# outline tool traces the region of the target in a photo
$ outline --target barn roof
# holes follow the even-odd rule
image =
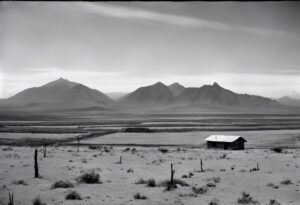
[[[247,142],[244,138],[240,136],[226,135],[213,135],[209,136],[207,139],[206,137],[206,141],[222,142],[233,142],[239,139],[240,138],[241,138],[246,142]]]

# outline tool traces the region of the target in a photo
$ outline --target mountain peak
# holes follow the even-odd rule
[[[73,82],[63,78],[58,79],[40,87],[30,88],[23,91],[10,98],[9,97],[10,102],[20,105],[25,106],[32,104],[38,104],[42,107],[47,107],[53,109],[60,109],[80,107],[101,106],[108,105],[113,102],[111,99],[99,91],[94,90],[79,83]]]
[[[77,85],[78,85],[78,83],[72,82],[68,80],[61,77],[61,78],[58,79],[48,83],[45,85],[43,86],[45,87],[60,86],[73,87]]]
[[[216,87],[220,87],[220,85],[216,82],[214,82],[212,86]]]
[[[135,92],[130,93],[122,98],[123,103],[146,105],[154,104],[158,105],[167,104],[173,101],[174,100],[174,96],[170,89],[167,86],[160,82],[158,82],[154,84],[149,86],[141,87],[134,91]]]
[[[169,88],[175,96],[177,96],[186,88],[180,84],[176,82],[168,86]]]
[[[161,82],[160,81],[156,83],[155,82],[154,86],[166,86]]]

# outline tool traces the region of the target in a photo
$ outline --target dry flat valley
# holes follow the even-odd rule
[[[18,119],[14,116],[3,117],[0,126],[0,205],[8,205],[12,193],[14,204],[30,205],[43,204],[92,204],[119,204],[182,204],[187,205],[192,204],[229,205],[233,204],[294,205],[299,204],[300,198],[299,188],[300,184],[300,147],[299,115],[175,115],[165,114],[108,115],[80,116],[80,118],[65,114],[63,118],[51,119],[49,115],[44,118],[40,116],[26,116]],[[207,149],[205,138],[213,134],[241,135],[246,139],[245,150],[236,151]],[[35,177],[34,155],[37,148],[38,177]],[[174,180],[171,186],[171,163],[174,171]],[[131,133],[125,130],[130,127],[140,128]],[[44,147],[46,143],[46,157]],[[78,146],[78,137],[80,141]]]
[[[38,156],[40,178],[34,178],[34,147],[10,147],[2,146],[0,152],[0,204],[6,205],[8,201],[8,193],[13,191],[15,204],[32,205],[32,200],[39,196],[41,200],[47,204],[190,204],[277,204],[273,200],[281,204],[299,204],[300,198],[299,188],[300,184],[300,149],[286,149],[281,154],[267,149],[252,149],[240,151],[209,150],[203,149],[181,148],[111,147],[81,147],[77,153],[77,147],[48,147],[47,156],[43,158],[44,150],[40,147]],[[172,162],[175,172],[174,177],[178,182],[176,189],[168,191],[166,187],[166,181],[170,180],[170,166]],[[83,173],[92,173],[99,174],[99,180],[92,185],[80,180]],[[67,200],[66,196],[72,191],[76,191],[82,200]],[[69,184],[60,188],[59,183],[55,185],[59,180]],[[135,199],[137,192],[146,199]],[[200,161],[202,157],[203,172],[200,168]]]

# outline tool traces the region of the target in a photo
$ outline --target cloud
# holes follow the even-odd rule
[[[157,12],[146,10],[134,8],[125,7],[108,5],[108,4],[93,3],[87,2],[77,2],[75,4],[93,13],[111,17],[127,19],[135,19],[146,20],[155,22],[168,24],[180,26],[197,27],[203,27],[207,28],[218,29],[225,28],[226,26],[220,23],[208,21],[200,19],[176,15],[166,14],[162,14]]]
[[[109,17],[125,19],[132,19],[149,21],[159,23],[177,26],[196,28],[205,28],[215,30],[231,30],[249,33],[258,35],[269,36],[269,35],[284,36],[289,34],[283,31],[265,29],[243,26],[236,26],[214,21],[211,21],[203,19],[184,16],[179,15],[165,14],[153,11],[135,8],[105,4],[105,3],[79,2],[75,2],[74,4],[87,11],[96,14]]]

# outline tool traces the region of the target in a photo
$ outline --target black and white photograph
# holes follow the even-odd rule
[[[73,1],[0,1],[0,205],[300,205],[300,2],[295,1]]]

